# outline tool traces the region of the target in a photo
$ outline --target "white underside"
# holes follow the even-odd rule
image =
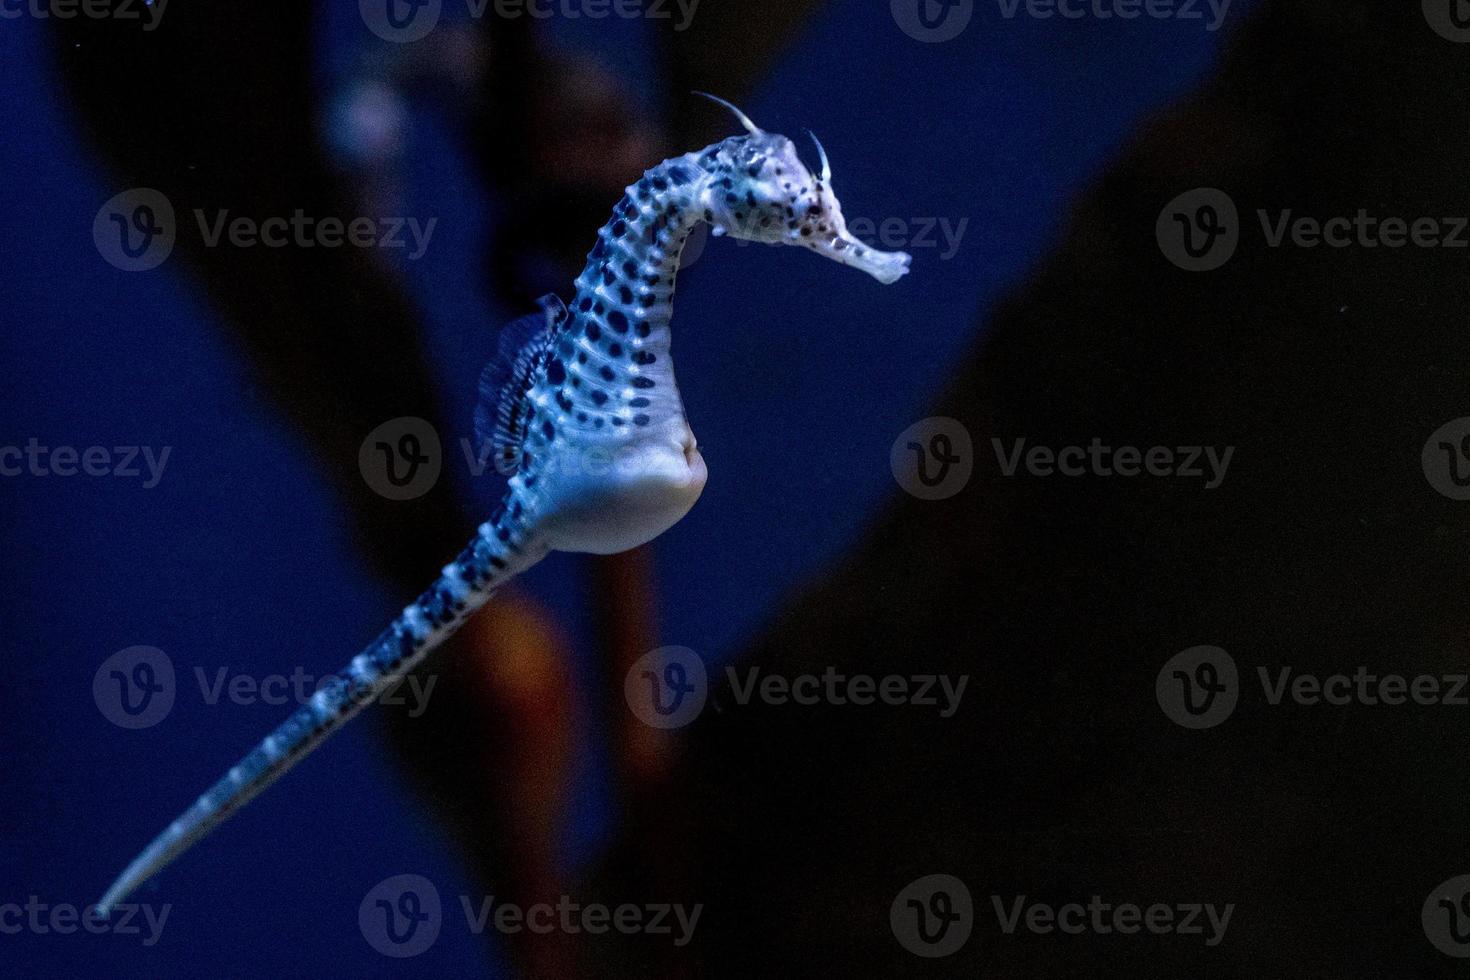
[[[543,473],[533,496],[537,536],[554,550],[600,554],[613,554],[635,548],[657,537],[686,515],[698,499],[707,481],[707,468],[688,425],[680,419],[656,432],[627,432],[625,438],[598,439],[558,445],[552,457],[557,462],[554,472]]]

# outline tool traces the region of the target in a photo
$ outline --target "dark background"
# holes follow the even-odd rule
[[[447,22],[420,46],[378,42],[348,2],[312,10],[168,8],[158,30],[90,20],[1,19],[1,444],[172,446],[160,486],[110,478],[0,478],[7,708],[0,732],[0,901],[89,904],[140,846],[282,717],[283,708],[202,703],[191,673],[336,670],[427,582],[492,506],[452,451],[436,490],[409,504],[374,496],[358,470],[357,446],[383,420],[420,414],[452,445],[468,432],[474,382],[500,324],[569,280],[622,187],[653,162],[733,133],[731,121],[684,93],[698,87],[732,97],[768,130],[822,135],[848,217],[969,220],[957,255],[915,245],[913,275],[888,289],[808,254],[714,242],[681,279],[676,320],[681,384],[712,478],[692,515],[644,552],[616,561],[554,556],[425,668],[440,684],[424,718],[384,709],[353,726],[138,895],[174,908],[156,947],[122,936],[0,934],[0,971],[26,977],[538,975],[1438,976],[1460,966],[1425,940],[1419,910],[1433,887],[1470,869],[1464,841],[1464,707],[1268,706],[1254,670],[1436,674],[1465,671],[1467,505],[1436,494],[1419,466],[1428,434],[1467,411],[1466,249],[1267,248],[1254,214],[1470,216],[1464,172],[1470,48],[1433,33],[1417,4],[1236,1],[1218,34],[1196,21],[1007,18],[984,2],[957,39],[925,44],[903,33],[886,4],[703,1],[688,32],[654,21]],[[713,708],[672,738],[642,730],[621,700],[626,663],[663,642],[781,672],[969,674],[964,704],[950,720],[912,708]],[[160,188],[179,210],[439,217],[425,258],[181,246],[160,270],[128,275],[102,261],[90,232],[102,203],[128,187]],[[474,936],[457,916],[457,895],[704,903],[695,942]],[[1225,942],[1207,949],[1199,937],[1003,935],[990,900],[1235,903]],[[1236,446],[1226,481],[1001,477],[990,437],[1033,443]],[[1171,655],[1200,643],[1226,648],[1246,678],[1239,708],[1221,727],[1187,732],[1158,709],[1154,678]],[[1153,228],[1166,201],[1196,186],[1223,188],[1241,209],[1242,246],[1221,270],[1191,275],[1161,255]],[[975,478],[948,501],[921,502],[895,486],[887,456],[897,433],[929,414],[959,418],[977,447]],[[932,872],[959,876],[976,898],[975,934],[957,955],[921,961],[894,940],[888,905],[908,882]],[[427,876],[450,906],[439,941],[420,957],[390,960],[365,942],[356,913],[369,888],[401,872]],[[90,693],[101,661],[138,643],[164,648],[186,679],[168,719],[140,732],[110,725]],[[386,104],[400,111],[394,152],[369,152],[343,107]]]

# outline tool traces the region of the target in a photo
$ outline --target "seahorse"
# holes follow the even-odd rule
[[[761,130],[737,106],[699,92],[730,110],[746,132],[655,166],[627,189],[589,255],[569,306],[552,294],[541,299],[540,310],[501,329],[499,352],[482,374],[475,429],[506,483],[501,503],[470,543],[393,623],[157,837],[129,864],[97,905],[103,915],[233,814],[433,651],[499,588],[554,550],[600,554],[623,552],[654,539],[688,514],[706,486],[707,468],[685,414],[670,355],[675,278],[685,244],[699,223],[708,223],[714,234],[774,245],[799,245],[890,284],[909,272],[910,255],[873,249],[851,235],[832,187],[831,164],[814,133],[821,173],[812,175],[789,138]]]

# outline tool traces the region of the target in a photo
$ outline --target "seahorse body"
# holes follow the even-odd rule
[[[664,162],[630,186],[597,238],[568,307],[555,297],[543,298],[541,312],[506,329],[518,341],[487,371],[476,428],[496,449],[496,466],[509,477],[502,503],[467,547],[383,633],[165,830],[129,865],[98,904],[104,913],[237,810],[437,647],[500,586],[537,563],[551,550],[605,554],[631,549],[657,537],[691,510],[708,477],[676,385],[671,357],[672,303],[681,251],[698,223],[708,222],[716,233],[769,244],[799,244],[890,284],[908,272],[909,255],[872,249],[850,236],[831,186],[830,166],[820,145],[822,173],[811,175],[788,138],[760,130],[736,108],[718,99],[736,114],[747,133]]]

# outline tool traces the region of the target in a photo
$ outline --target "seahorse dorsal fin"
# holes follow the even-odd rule
[[[489,450],[492,454],[483,461],[494,466],[498,473],[509,477],[519,468],[529,406],[527,398],[536,376],[569,318],[565,305],[556,295],[548,294],[538,301],[542,311],[518,318],[500,329],[497,354],[486,364],[479,381],[479,396],[475,414],[476,450],[483,455]]]

